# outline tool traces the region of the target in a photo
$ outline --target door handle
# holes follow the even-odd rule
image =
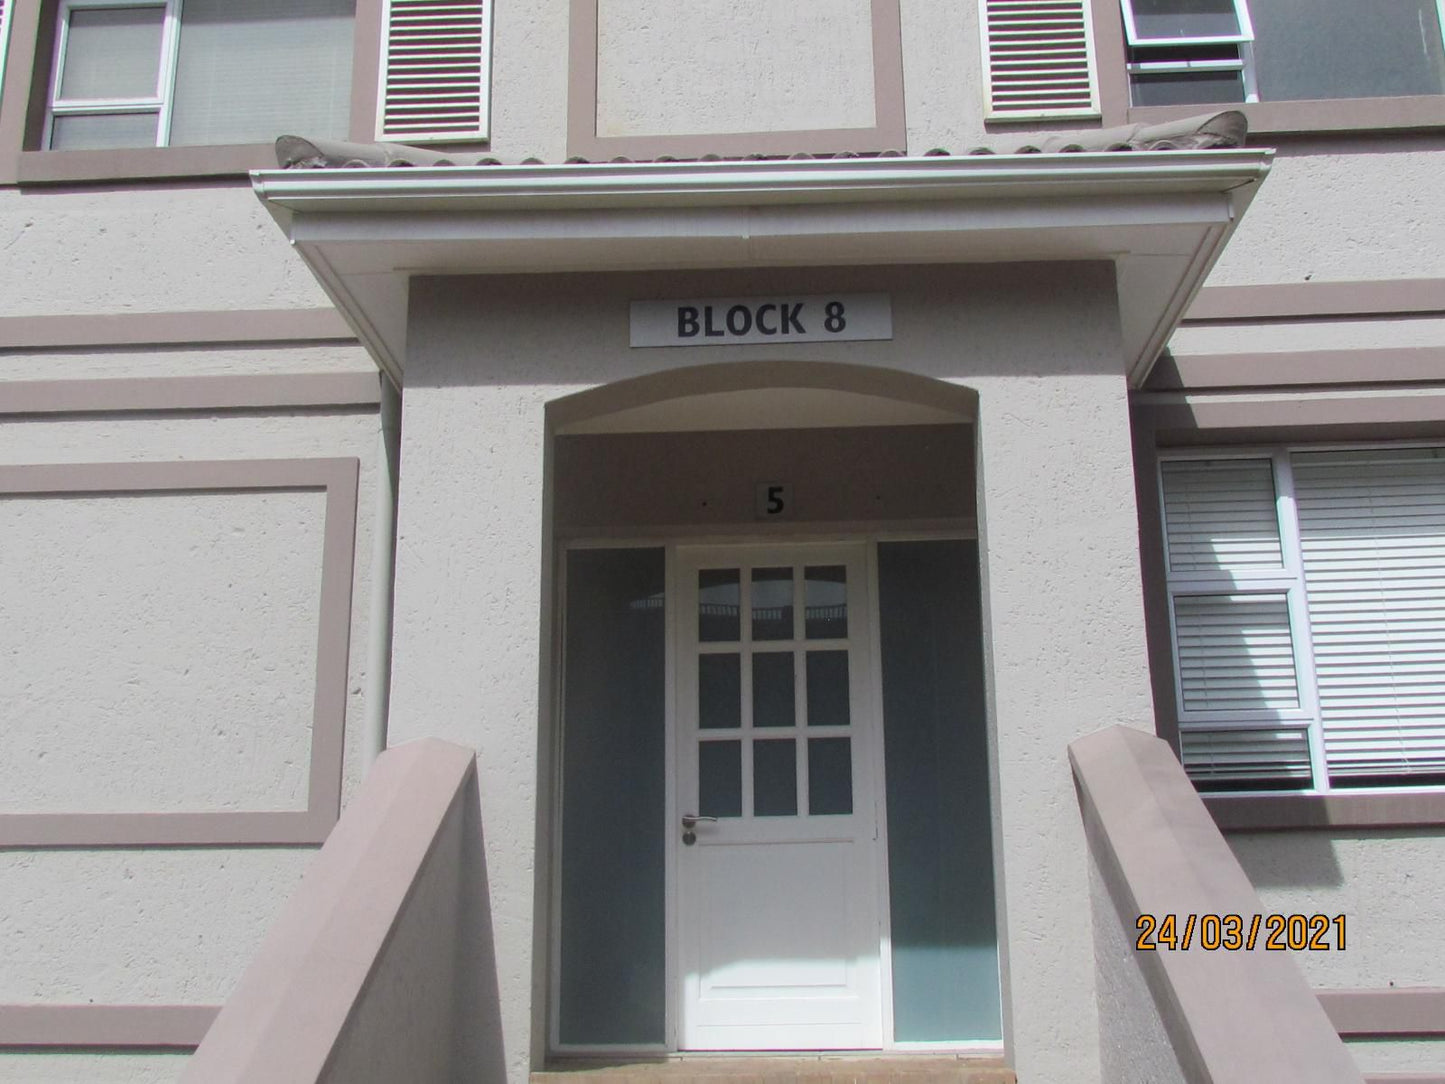
[[[700,822],[717,823],[717,816],[701,815],[689,813],[682,815],[681,820],[683,830],[682,841],[685,846],[693,846],[696,842],[695,826]]]

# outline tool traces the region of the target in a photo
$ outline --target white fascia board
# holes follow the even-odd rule
[[[405,360],[407,285],[412,275],[948,262],[971,263],[1029,260],[1112,260],[1118,268],[1126,366],[1133,384],[1141,383],[1268,170],[1272,152],[1240,150],[745,162],[638,163],[340,170],[282,170],[253,173],[253,187],[383,368],[399,379]]]

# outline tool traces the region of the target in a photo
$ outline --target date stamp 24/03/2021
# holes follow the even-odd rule
[[[1252,951],[1259,945],[1270,951],[1344,951],[1346,947],[1346,915],[1304,914],[1190,914],[1184,915],[1143,913],[1136,917],[1136,951],[1203,949],[1207,951]]]

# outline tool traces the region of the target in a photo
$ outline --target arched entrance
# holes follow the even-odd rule
[[[1001,1038],[974,499],[972,391],[895,371],[815,363],[747,363],[684,369],[611,385],[550,403],[553,520],[559,564],[559,779],[554,855],[552,1047],[557,1050],[816,1050],[996,1043]]]

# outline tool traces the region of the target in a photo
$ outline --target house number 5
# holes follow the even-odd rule
[[[756,490],[755,511],[756,519],[767,520],[789,518],[792,513],[793,496],[790,483],[764,482],[757,484]]]

